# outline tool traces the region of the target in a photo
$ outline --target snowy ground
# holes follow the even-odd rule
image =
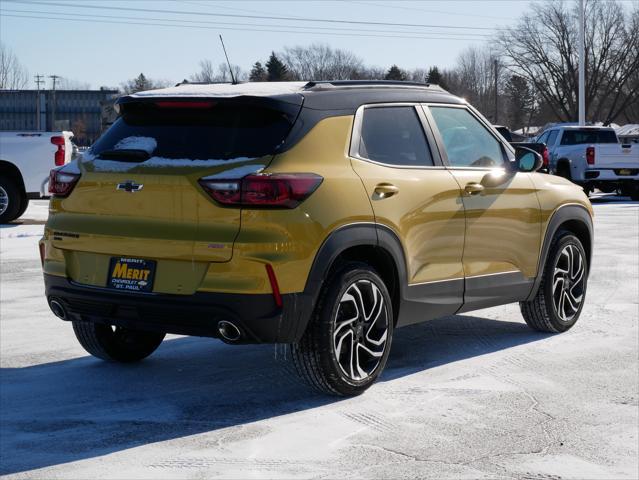
[[[109,365],[88,356],[75,341],[70,325],[56,319],[45,304],[37,247],[47,209],[45,201],[35,201],[19,224],[0,227],[0,346],[1,350],[0,407],[0,473],[17,478],[341,478],[369,478],[462,477],[547,479],[570,478],[638,478],[638,428],[639,204],[609,196],[596,198],[596,248],[586,307],[579,322],[570,332],[556,336],[534,333],[524,325],[516,305],[489,309],[398,330],[389,363],[381,381],[361,397],[342,400],[312,394],[286,373],[272,346],[228,346],[210,339],[171,337],[148,360],[136,365]]]

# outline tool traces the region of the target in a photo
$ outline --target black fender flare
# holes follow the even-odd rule
[[[300,339],[307,326],[323,284],[332,266],[337,258],[348,249],[357,246],[370,246],[382,248],[390,254],[394,262],[398,274],[400,298],[404,298],[407,282],[407,271],[404,250],[400,240],[396,233],[388,227],[370,222],[360,222],[341,226],[330,233],[325,239],[316,254],[307,278],[304,290],[296,303],[294,314],[297,318],[298,328],[297,335]]]
[[[587,255],[587,272],[589,275],[592,259],[594,232],[592,218],[589,212],[585,206],[578,204],[564,204],[554,211],[550,218],[545,232],[540,255],[538,260],[537,275],[534,281],[532,289],[527,299],[529,301],[535,297],[542,279],[544,269],[553,239],[558,230],[567,222],[578,222],[585,226],[589,239],[589,245],[583,245]]]

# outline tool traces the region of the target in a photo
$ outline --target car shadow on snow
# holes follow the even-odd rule
[[[285,368],[281,360],[285,353],[271,345],[230,346],[211,339],[180,337],[166,340],[154,355],[139,364],[127,365],[108,363],[85,357],[21,368],[2,368],[0,380],[1,429],[0,442],[1,474],[9,474],[91,458],[140,446],[239,425],[319,407],[341,399],[313,393]],[[448,317],[396,330],[390,361],[380,381],[391,382],[406,375],[438,366],[544,339],[549,335],[533,332],[524,324],[463,315]],[[374,388],[364,395],[376,395]]]

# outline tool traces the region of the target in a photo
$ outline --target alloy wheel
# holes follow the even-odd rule
[[[3,187],[0,186],[0,215],[2,215],[7,209],[9,205],[9,199],[8,195],[6,191]]]
[[[552,289],[553,303],[558,316],[564,322],[570,322],[579,311],[583,299],[584,293],[585,272],[586,268],[584,259],[579,249],[574,245],[568,244],[562,250],[558,257],[554,268]]]
[[[376,370],[383,358],[387,345],[390,321],[385,300],[379,288],[372,282],[368,280],[360,280],[351,284],[342,295],[334,321],[333,340],[334,353],[341,370],[349,379],[356,381],[366,380]]]

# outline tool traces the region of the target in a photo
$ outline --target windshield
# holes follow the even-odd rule
[[[284,140],[289,132],[294,119],[287,113],[267,108],[255,106],[242,106],[218,105],[211,108],[156,108],[152,104],[128,109],[93,146],[90,153],[98,157],[104,151],[104,157],[113,157],[116,150],[142,150],[150,156],[171,159],[191,159],[195,160],[228,159],[243,157],[255,158],[274,153],[276,149]]]
[[[618,143],[615,132],[611,130],[565,130],[561,140],[561,145],[597,144],[606,143]]]

